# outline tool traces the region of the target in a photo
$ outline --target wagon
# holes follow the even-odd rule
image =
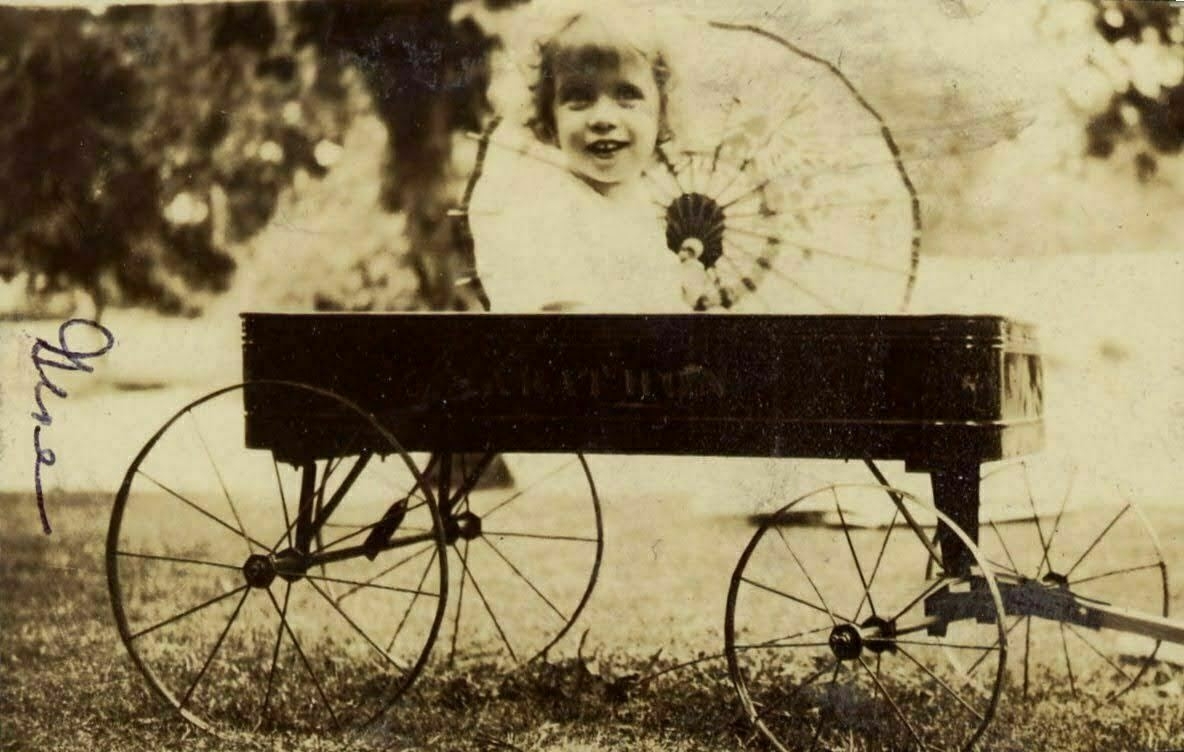
[[[490,653],[522,661],[546,655],[578,618],[596,582],[604,541],[600,502],[586,454],[843,458],[867,464],[868,484],[829,486],[763,515],[731,578],[722,628],[729,672],[747,717],[781,750],[857,735],[904,747],[970,748],[987,728],[1006,684],[1007,650],[1037,620],[1075,639],[1064,655],[1070,683],[1085,684],[1087,663],[1099,657],[1113,695],[1134,684],[1151,663],[1160,640],[1184,641],[1184,628],[1166,620],[1166,569],[1155,545],[1146,559],[1118,561],[1098,553],[1115,529],[1139,517],[1128,505],[1092,535],[1062,542],[1069,515],[1031,515],[1040,534],[1035,569],[1022,567],[1020,548],[987,555],[988,533],[1004,542],[999,525],[979,522],[981,467],[1036,451],[1043,443],[1041,357],[1032,327],[1005,318],[981,316],[728,315],[244,314],[243,383],[212,393],[181,410],[152,437],[130,466],[115,503],[106,550],[110,591],[120,636],[156,693],[191,722],[215,731],[254,724],[312,731],[373,729],[426,666],[433,647],[446,656]],[[876,461],[897,460],[931,480],[933,504],[891,486]],[[1134,660],[1098,649],[1098,630],[1139,635],[1146,643]],[[1120,607],[1135,589],[1125,578],[1149,575],[1164,595],[1147,611]],[[831,525],[807,534],[788,525],[804,508],[829,513]],[[166,597],[179,581],[196,601],[182,605]],[[852,515],[882,511],[878,525],[855,524]],[[890,561],[916,577],[880,576]]]

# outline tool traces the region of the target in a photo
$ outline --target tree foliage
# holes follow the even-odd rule
[[[1137,173],[1143,181],[1156,174],[1158,157],[1179,154],[1184,148],[1184,8],[1178,3],[1125,0],[1092,0],[1095,7],[1094,29],[1106,44],[1090,60],[1093,75],[1109,83],[1113,92],[1104,108],[1092,116],[1087,124],[1088,154],[1101,158],[1110,158],[1119,143],[1132,142],[1142,145],[1135,158]]]
[[[342,81],[343,61],[301,41],[289,5],[258,3],[226,6],[115,7],[98,16],[85,12],[0,8],[0,95],[8,114],[0,124],[0,169],[7,191],[0,208],[0,276],[7,280],[24,271],[35,293],[80,287],[93,295],[99,308],[108,302],[149,305],[172,313],[197,308],[201,292],[224,289],[235,266],[232,245],[254,234],[270,220],[280,193],[299,171],[319,177],[332,162],[352,113]]]
[[[388,130],[388,154],[383,175],[381,202],[385,210],[405,212],[407,237],[424,304],[434,308],[466,307],[470,304],[452,284],[458,267],[468,265],[447,212],[456,201],[451,147],[457,132],[478,131],[488,108],[486,93],[489,82],[488,52],[495,42],[471,21],[455,23],[450,15],[454,3],[435,0],[340,0],[336,2],[305,3],[295,7],[293,18],[300,43],[315,47],[320,58],[339,60],[361,73],[376,113]],[[523,0],[477,0],[494,9],[515,4]]]

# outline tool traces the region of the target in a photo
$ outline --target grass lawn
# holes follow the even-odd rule
[[[660,560],[656,555],[652,519],[670,508],[658,500],[645,515],[628,514],[635,506],[618,503],[606,507],[606,550],[599,583],[583,619],[549,660],[515,666],[466,654],[451,668],[432,660],[408,694],[363,738],[350,745],[340,737],[283,726],[258,728],[250,708],[230,717],[229,733],[221,739],[197,730],[161,704],[132,663],[116,632],[108,599],[103,553],[111,499],[91,494],[54,498],[55,534],[49,538],[38,533],[34,504],[28,495],[4,496],[6,522],[0,533],[0,590],[6,597],[0,616],[0,659],[5,669],[0,703],[0,749],[85,751],[187,749],[236,750],[337,750],[352,746],[397,750],[639,750],[656,751],[770,749],[747,722],[722,660],[710,660],[642,682],[633,679],[722,647],[722,595],[734,564],[753,529],[736,520],[673,520],[661,538],[667,548]],[[1044,645],[1034,650],[1048,650],[1050,672],[1036,671],[1028,697],[1024,699],[1015,675],[980,748],[995,750],[1162,750],[1184,747],[1184,669],[1164,662],[1153,666],[1139,686],[1112,704],[1074,696],[1058,664],[1060,653]],[[1184,520],[1161,513],[1152,520],[1166,546],[1169,566],[1183,563]],[[819,748],[878,749],[892,737],[891,718],[871,718],[873,741],[834,738]],[[815,556],[837,541],[834,530],[801,528],[790,533],[799,549]],[[178,576],[161,595],[162,603],[193,603],[198,588],[193,579]],[[237,683],[221,675],[230,691],[259,696],[258,678],[246,671]],[[840,585],[841,567],[823,567],[818,575],[822,589]],[[886,582],[901,581],[913,562],[896,561],[885,568]],[[339,668],[360,676],[374,663],[347,655]],[[445,653],[449,638],[445,628],[432,654]],[[1083,647],[1073,655],[1080,673],[1089,654]],[[584,629],[589,635],[580,656],[574,650]],[[210,673],[235,669],[235,657]],[[875,544],[882,534],[873,531],[860,534]],[[1011,637],[1013,659],[1021,639]],[[756,615],[751,630],[766,627]],[[185,650],[184,632],[176,643]]]

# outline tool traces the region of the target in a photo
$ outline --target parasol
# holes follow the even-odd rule
[[[656,253],[695,266],[703,279],[700,288],[683,290],[684,309],[788,313],[893,313],[905,310],[915,283],[920,244],[920,206],[901,154],[884,119],[836,65],[771,32],[755,26],[652,11],[645,18],[662,40],[673,78],[667,92],[671,137],[658,144],[653,164],[643,173],[635,208],[656,223],[661,240],[630,250],[642,276]],[[548,22],[537,20],[533,39],[506,42],[508,64],[491,91],[495,111],[483,133],[473,135],[478,152],[457,214],[471,274],[460,282],[489,285],[483,269],[481,227],[489,217],[522,211],[529,202],[546,202],[554,196],[545,174],[564,169],[561,151],[535,139],[525,125],[530,113],[530,82],[538,64],[529,58]],[[599,243],[611,246],[612,222],[598,221],[574,201],[553,244],[595,253]],[[518,224],[533,226],[564,207],[554,204]],[[562,264],[570,248],[556,248],[553,262]],[[580,223],[594,226],[580,235]],[[497,200],[482,200],[482,189]]]

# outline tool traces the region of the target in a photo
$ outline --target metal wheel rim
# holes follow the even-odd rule
[[[602,505],[587,459],[581,452],[571,455],[579,464],[582,479],[587,483],[587,492],[590,498],[595,531],[593,556],[586,582],[583,586],[575,605],[565,617],[564,625],[540,647],[532,649],[525,655],[511,654],[512,661],[522,663],[543,659],[571,630],[589,601],[597,581],[603,556],[604,538]],[[450,623],[452,643],[449,650],[448,661],[452,662],[462,654],[465,646],[457,641],[459,630],[458,621],[465,619],[460,601],[463,592],[454,587],[449,589],[458,596],[449,607],[451,612],[446,616],[445,623]],[[467,556],[467,550],[462,554],[462,540],[448,544],[453,558],[453,569],[464,580],[469,568],[462,557]],[[499,550],[498,556],[510,567],[522,564]],[[511,576],[529,580],[521,571],[514,569]],[[489,610],[494,608],[493,604],[482,604],[489,619]],[[495,549],[483,532],[481,539]],[[540,586],[531,588],[541,598]],[[509,641],[507,636],[502,635],[503,647]],[[529,489],[513,494],[525,496]],[[495,531],[489,534],[496,537],[500,534]],[[473,574],[469,582],[473,582],[477,575]],[[549,602],[545,605],[555,609],[554,605]],[[486,618],[479,615],[469,618]],[[477,589],[470,586],[470,591]]]
[[[1060,521],[1068,507],[1073,489],[1073,475],[1069,480],[1056,517],[1045,525],[1041,525],[1029,475],[1029,461],[1023,460],[985,469],[980,480],[985,484],[993,478],[1016,472],[1022,472],[1032,514],[1019,522],[1038,532],[1037,540],[1028,541],[1042,545],[1047,538],[1046,556],[1057,540],[1057,535],[1061,532]],[[1138,570],[1158,569],[1157,614],[1168,618],[1171,604],[1169,574],[1161,543],[1136,500],[1124,495],[1121,500],[1131,512],[1137,527],[1149,545],[1154,561],[1147,560]],[[1090,692],[1078,693],[1078,682],[1071,682],[1071,692],[1076,696],[1084,695],[1100,705],[1116,700],[1135,688],[1152,666],[1163,642],[1154,639],[1145,656],[1138,658],[1138,669],[1133,676],[1125,676],[1120,688],[1100,694]],[[989,523],[982,526],[981,536],[993,540],[1003,547],[1005,562],[992,562],[999,570],[1013,570],[1014,561],[1005,561],[1012,558],[999,526]],[[1032,617],[1026,617],[1023,672],[1023,692],[1027,693],[1030,664],[1029,645]],[[1099,650],[1077,631],[1075,643],[1078,651]],[[1066,664],[1057,666],[1058,671],[1072,665],[1067,644],[1062,644]],[[1076,552],[1086,548],[1089,544],[1075,542],[1070,550]],[[1038,564],[1037,576],[1043,573],[1044,560]],[[1100,544],[1109,530],[1104,530],[1095,544]],[[1081,564],[1088,555],[1087,551],[1077,563]],[[1018,621],[1011,626],[1018,631]],[[1081,511],[1082,507],[1078,506],[1073,512]],[[1029,575],[1033,573],[1025,571],[1019,574]],[[1108,508],[1099,504],[1099,509]]]
[[[183,706],[135,647],[123,602],[123,590],[119,574],[119,539],[129,494],[138,470],[163,436],[179,421],[196,408],[229,393],[255,386],[292,388],[338,401],[367,421],[398,455],[409,472],[416,477],[419,472],[414,462],[394,436],[372,415],[351,401],[333,392],[301,383],[281,380],[257,380],[226,386],[193,400],[175,413],[150,437],[130,464],[117,493],[108,529],[105,556],[109,597],[120,639],[136,667],[145,678],[155,695],[188,722],[200,729],[217,737],[225,737],[225,731]],[[398,681],[387,684],[388,699],[380,703],[375,711],[359,719],[349,733],[362,732],[386,713],[419,676],[426,664],[443,619],[447,592],[447,558],[443,553],[446,546],[440,515],[432,490],[424,485],[426,497],[424,505],[434,524],[434,546],[439,564],[441,590],[429,633],[415,661]]]
[[[739,662],[737,644],[736,606],[742,576],[754,552],[765,534],[777,524],[779,518],[809,498],[833,488],[873,488],[894,497],[909,500],[919,508],[923,508],[949,527],[971,551],[977,561],[982,562],[977,549],[966,534],[945,515],[907,492],[883,486],[863,484],[842,484],[812,491],[785,505],[775,513],[766,517],[743,551],[730,581],[725,616],[725,650],[729,674],[748,719],[779,752],[791,752],[774,731],[767,726],[761,718]],[[982,719],[970,735],[957,748],[963,750],[971,750],[982,737],[998,708],[1005,682],[1006,669],[1007,639],[1002,618],[1003,608],[1001,596],[992,573],[983,567],[982,573],[996,614],[994,622],[998,636],[997,647],[997,665],[990,687],[990,697]],[[917,745],[928,749],[931,744],[925,743]]]

